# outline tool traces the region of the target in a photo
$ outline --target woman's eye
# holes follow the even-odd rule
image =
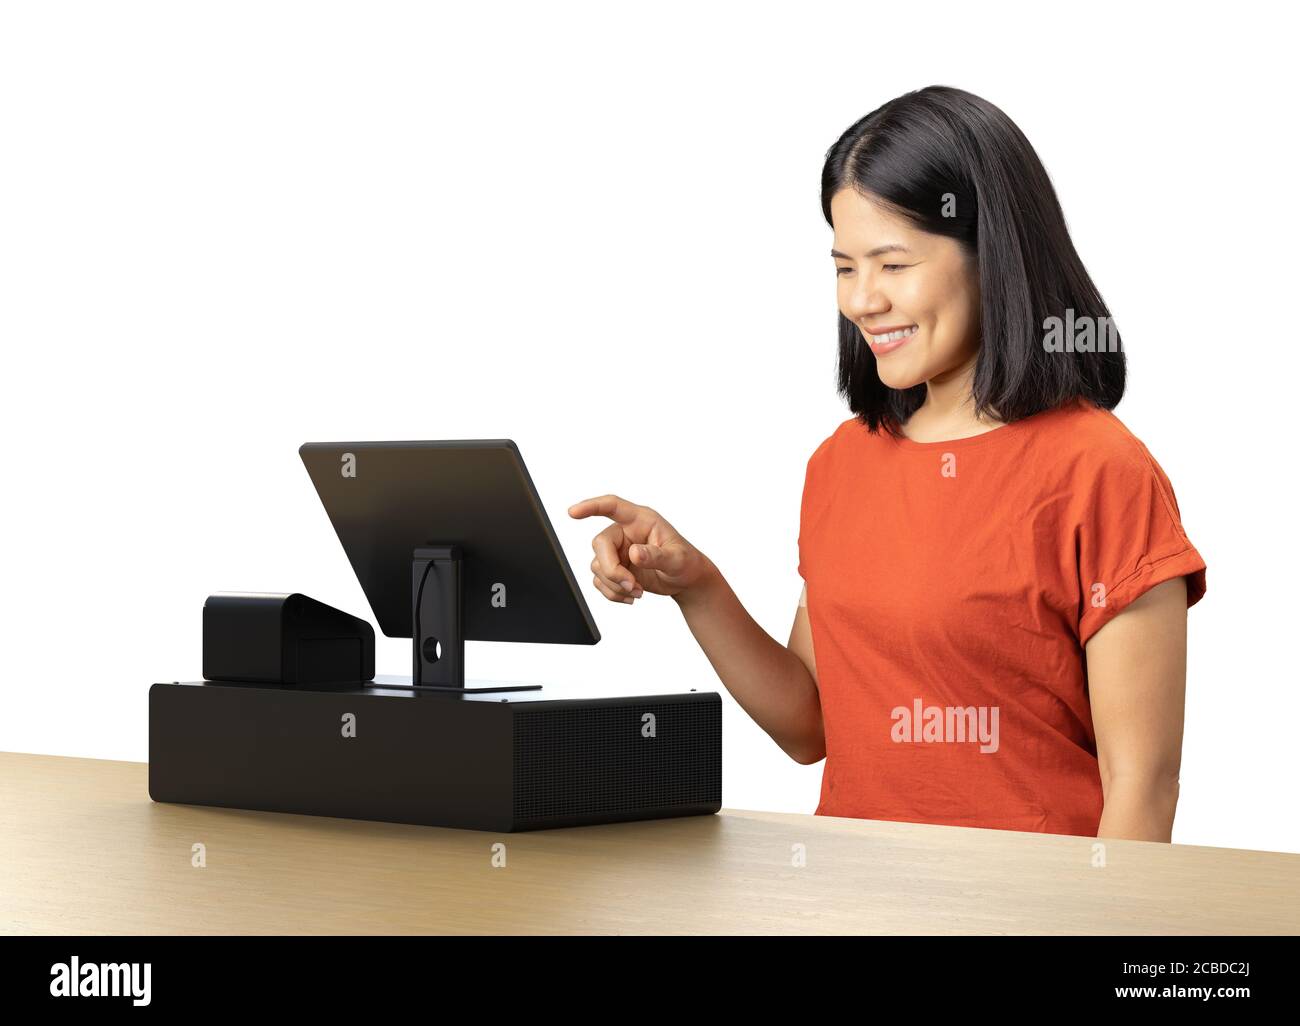
[[[892,264],[883,264],[882,269],[888,272],[895,272],[909,267],[912,265]],[[854,270],[849,267],[837,267],[837,276],[841,276]]]

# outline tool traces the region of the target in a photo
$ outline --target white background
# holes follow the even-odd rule
[[[3,346],[4,675],[0,693],[0,749],[145,761],[149,683],[200,677],[200,606],[215,590],[300,591],[368,618],[371,613],[296,453],[304,440],[511,438],[519,445],[604,637],[596,647],[469,643],[470,677],[617,686],[722,687],[671,600],[652,596],[633,607],[609,604],[590,585],[591,536],[608,522],[569,520],[567,505],[609,491],[657,508],[718,564],[755,620],[784,644],[796,610],[798,513],[806,458],[848,413],[835,393],[835,280],[818,188],[824,153],[850,123],[896,94],[932,83],[962,86],[1000,105],[1026,132],[1052,175],[1081,255],[1112,308],[1131,361],[1130,393],[1117,411],[1173,480],[1189,536],[1208,562],[1208,595],[1190,614],[1188,697],[1177,842],[1300,851],[1296,790],[1295,326],[1294,52],[1268,8],[1089,4],[1085,10],[962,4],[507,4],[268,3],[7,3],[0,7],[0,336]],[[795,765],[726,696],[724,805],[811,813],[822,768]],[[409,642],[379,637],[379,672],[407,673]]]

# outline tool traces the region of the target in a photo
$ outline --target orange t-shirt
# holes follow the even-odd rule
[[[1145,447],[1109,412],[1081,400],[965,439],[926,444],[870,432],[856,417],[845,420],[808,460],[798,540],[825,729],[826,759],[816,814],[1095,836],[1103,807],[1083,648],[1095,632],[1153,585],[1186,575],[1189,607],[1205,592],[1205,564],[1183,531],[1171,485]]]

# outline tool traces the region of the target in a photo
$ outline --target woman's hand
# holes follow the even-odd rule
[[[706,579],[715,569],[711,561],[678,533],[675,528],[653,509],[632,503],[615,495],[606,495],[576,503],[568,509],[570,516],[577,519],[599,514],[615,521],[595,536],[592,545],[595,555],[591,564],[596,588],[611,601],[631,603],[646,591],[667,596],[675,596]]]

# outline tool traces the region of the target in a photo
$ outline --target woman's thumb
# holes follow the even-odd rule
[[[680,572],[682,559],[682,553],[675,548],[666,550],[658,545],[648,544],[638,544],[631,547],[630,554],[638,567],[657,570],[670,575]]]

